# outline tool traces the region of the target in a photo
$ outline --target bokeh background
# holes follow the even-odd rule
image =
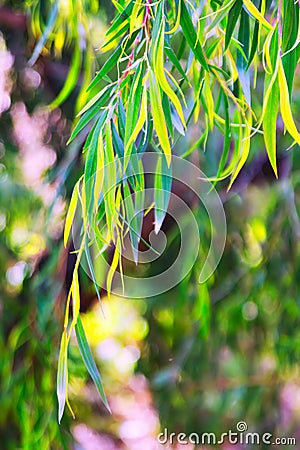
[[[72,189],[82,171],[81,141],[65,147],[71,131],[75,105],[81,82],[80,76],[71,95],[63,105],[50,112],[45,106],[54,99],[63,85],[70,63],[71,51],[65,50],[60,55],[44,50],[33,67],[27,64],[36,43],[30,29],[27,2],[7,1],[0,6],[0,383],[0,447],[4,449],[148,450],[160,448],[156,436],[166,426],[170,432],[214,432],[220,434],[234,428],[239,421],[246,421],[250,431],[269,432],[276,436],[296,437],[300,443],[300,387],[299,370],[300,348],[300,245],[300,165],[299,148],[288,149],[291,140],[283,135],[283,124],[278,120],[279,143],[278,148],[279,180],[275,179],[265,153],[262,137],[257,136],[249,160],[232,189],[227,193],[227,182],[218,183],[217,188],[224,205],[228,226],[227,242],[221,264],[206,285],[197,284],[196,269],[174,289],[156,298],[141,300],[103,297],[101,309],[91,281],[81,272],[82,321],[100,371],[112,413],[107,413],[84,366],[74,336],[69,349],[69,395],[76,417],[74,421],[67,410],[60,427],[57,422],[56,375],[62,318],[74,260],[62,243],[64,220]],[[210,175],[215,174],[223,145],[218,131],[210,135],[205,153],[199,144],[190,159]],[[92,47],[100,47],[112,13],[110,2],[89,17]],[[175,151],[181,155],[194,144],[199,132],[199,124],[193,126]],[[199,212],[198,219],[204,252],[209,244],[209,221]],[[300,78],[295,77],[294,104],[300,109]],[[97,68],[105,59],[105,55],[95,52],[93,67]],[[247,448],[224,443],[220,449]],[[177,234],[168,223],[164,231]],[[192,449],[191,445],[172,447]],[[258,79],[257,93],[262,90]]]

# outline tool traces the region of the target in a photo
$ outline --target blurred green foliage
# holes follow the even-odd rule
[[[300,162],[296,151],[280,154],[279,181],[275,181],[267,161],[261,158],[263,140],[258,136],[249,164],[241,172],[235,188],[227,194],[225,185],[220,183],[218,188],[226,210],[228,233],[226,248],[220,265],[207,285],[197,285],[197,267],[180,285],[163,295],[146,301],[133,301],[112,298],[111,304],[102,302],[110,317],[106,320],[98,306],[83,316],[83,322],[96,358],[103,369],[104,385],[114,413],[114,399],[133,397],[129,384],[135,373],[146,375],[162,427],[167,426],[171,432],[222,432],[234,427],[238,421],[245,420],[253,431],[267,431],[279,436],[295,435],[300,440],[299,369],[299,302]],[[37,190],[28,183],[22,162],[22,151],[14,133],[13,106],[22,100],[31,115],[57,93],[48,92],[46,80],[37,89],[24,84],[25,59],[15,54],[15,66],[11,74],[11,110],[1,112],[0,125],[0,385],[0,436],[3,449],[70,449],[78,438],[68,413],[59,427],[57,422],[56,375],[59,341],[65,297],[65,257],[62,247],[62,226],[55,233],[49,225],[57,200],[61,194],[68,199],[82,168],[75,147],[71,156],[63,149],[71,127],[65,117],[72,117],[74,105],[66,103],[58,120],[48,124],[53,131],[43,137],[56,150],[56,161],[41,176],[42,184],[59,180],[54,199],[46,204]],[[125,415],[106,415],[90,382],[73,337],[69,353],[70,395],[77,419],[99,434],[109,435],[116,449],[124,449],[126,440],[120,431],[121,422],[127,420]],[[216,152],[198,152],[200,163],[207,173],[215,174],[222,149],[221,136],[215,131],[207,142],[207,148],[217,148]],[[33,45],[29,50],[26,35],[4,27],[3,34],[11,51],[20,48],[29,57]],[[204,254],[209,244],[209,223],[199,209],[198,218]],[[90,281],[81,273],[85,292],[94,294]],[[296,78],[294,95],[296,106],[300,108],[299,82]],[[283,135],[278,141],[278,148],[288,148],[287,137]],[[185,152],[193,140],[193,136],[182,140],[182,148]],[[13,8],[23,8],[23,2],[5,2]],[[109,339],[111,355],[107,356],[103,349]],[[56,222],[62,222],[63,211],[54,217]],[[137,354],[126,362],[129,349]],[[67,51],[62,60],[69,64],[70,56]],[[82,442],[75,448],[87,448]],[[263,90],[258,79],[258,92]],[[106,15],[111,16],[110,5]]]

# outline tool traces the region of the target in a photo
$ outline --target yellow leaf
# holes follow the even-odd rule
[[[94,197],[94,211],[96,212],[98,208],[98,202],[101,191],[103,186],[104,172],[104,148],[103,137],[102,132],[100,132],[98,140],[98,149],[97,164],[97,168],[95,176]]]
[[[263,16],[252,2],[251,0],[243,0],[243,2],[245,6],[252,16],[258,20],[264,27],[270,30],[272,29],[272,26],[271,25]]]
[[[122,207],[122,187],[121,185],[117,188],[116,197],[116,206],[115,219],[114,219],[116,226],[118,226],[122,232],[124,227],[124,223],[123,221],[121,222],[119,218],[119,212]]]
[[[289,98],[289,94],[288,87],[283,67],[282,60],[280,60],[279,65],[278,77],[279,81],[280,99],[280,109],[283,121],[286,128],[289,133],[297,143],[300,146],[300,135],[295,124],[292,113]]]
[[[214,122],[214,102],[212,92],[210,86],[210,80],[208,72],[205,76],[205,87],[203,91],[207,108],[208,114],[208,119],[209,127],[212,131],[213,128]]]
[[[83,179],[83,175],[78,181],[78,193],[81,204],[82,212],[82,216],[84,228],[85,231],[87,228],[87,221],[86,204],[86,198],[85,185],[83,181],[82,183],[81,192],[80,194],[79,187],[79,181],[80,183]]]
[[[142,128],[146,120],[147,116],[147,92],[145,87],[143,93],[142,97],[140,113],[138,120],[126,145],[124,153],[126,158],[129,149],[131,145],[135,140],[138,134]],[[124,162],[124,170],[126,169],[126,165]]]
[[[176,21],[173,27],[170,31],[166,32],[166,34],[171,34],[175,33],[175,32],[179,27],[180,23],[181,11],[181,1],[179,1],[178,4],[178,12],[177,16]]]
[[[150,96],[154,126],[161,146],[166,158],[169,167],[171,163],[171,149],[169,140],[167,127],[162,107],[161,94],[154,75],[152,71],[150,73]]]
[[[64,328],[67,329],[69,320],[69,314],[71,294],[71,289],[70,287],[68,295],[65,309],[64,324]]]
[[[127,26],[126,25],[128,19],[124,21],[116,28],[111,32],[110,29],[108,31],[106,35],[106,39],[104,43],[101,48],[101,52],[106,52],[110,50],[116,46],[116,43],[118,38],[118,34],[126,31]]]
[[[76,210],[78,199],[78,186],[79,180],[74,187],[66,218],[64,230],[64,244],[65,248],[70,234],[70,233]]]
[[[176,88],[179,92],[183,102],[186,108],[187,106],[186,101],[183,93],[178,83],[171,73],[165,68],[166,69],[164,69],[167,74],[174,84]]]
[[[234,82],[237,80],[238,76],[238,72],[237,68],[236,63],[229,49],[227,49],[226,54],[228,57],[228,62],[230,67],[230,71],[232,76],[232,81]]]
[[[274,32],[270,32],[267,37],[263,46],[263,64],[265,72],[269,73],[273,71],[270,54],[270,44],[272,39],[273,33]]]
[[[107,275],[107,284],[106,282],[107,288],[107,292],[108,298],[110,298],[112,282],[114,274],[115,274],[120,258],[119,247],[119,242],[120,238],[118,237],[117,243],[115,249],[113,259]]]
[[[158,82],[162,89],[170,99],[174,105],[176,109],[184,127],[186,127],[185,121],[180,101],[170,86],[165,75],[164,68],[164,58],[163,54],[164,48],[164,31],[165,29],[163,21],[162,24],[157,42],[154,51],[154,69]]]
[[[106,168],[105,166],[104,189],[104,199],[106,215],[107,225],[111,237],[114,241],[114,235],[113,231],[114,227],[113,218],[115,214],[115,192],[117,183],[116,180],[116,173],[115,156],[113,147],[111,125],[109,121],[106,125],[106,145],[105,160]]]
[[[76,117],[78,117],[84,114],[90,107],[94,105],[99,98],[111,87],[111,84],[109,84],[106,86],[94,96],[91,99],[77,114]]]
[[[141,3],[138,1],[136,1],[133,7],[130,17],[130,36],[133,32],[136,24],[136,20],[141,6]]]

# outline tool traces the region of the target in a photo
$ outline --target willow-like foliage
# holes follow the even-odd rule
[[[67,244],[76,212],[80,208],[81,221],[80,240],[71,288],[68,296],[58,372],[59,421],[62,416],[67,399],[67,348],[71,333],[75,329],[84,361],[98,388],[103,401],[107,405],[99,374],[93,361],[79,316],[80,302],[78,279],[78,269],[83,253],[88,257],[91,240],[96,241],[100,253],[113,244],[114,256],[107,277],[107,289],[109,294],[115,270],[121,267],[121,253],[125,235],[130,232],[133,255],[136,254],[141,235],[142,216],[135,213],[143,206],[144,177],[141,173],[141,157],[149,147],[161,154],[161,164],[171,171],[171,156],[174,147],[187,132],[192,123],[201,123],[199,139],[204,148],[209,135],[216,128],[223,136],[223,149],[213,181],[229,178],[229,189],[233,184],[251,152],[251,144],[257,133],[263,134],[265,148],[274,171],[277,177],[276,152],[277,117],[281,115],[285,131],[290,135],[290,145],[300,144],[300,136],[293,113],[292,98],[294,80],[300,52],[299,2],[292,0],[209,0],[205,1],[165,0],[156,1],[114,0],[115,16],[107,31],[104,44],[99,51],[107,55],[104,63],[87,86],[87,80],[91,71],[89,33],[86,16],[97,13],[97,2],[87,0],[82,2],[61,1],[53,2],[47,23],[41,24],[38,12],[39,2],[31,2],[34,34],[41,37],[31,59],[32,64],[44,46],[53,46],[58,54],[69,39],[74,43],[72,63],[63,89],[51,106],[58,106],[68,97],[77,82],[84,54],[86,76],[79,101],[80,107],[69,142],[75,140],[79,134],[86,131],[87,137],[83,150],[85,163],[84,173],[75,186],[66,220],[64,240]],[[164,199],[154,196],[155,232],[160,229],[169,199],[167,194]],[[170,193],[171,183],[161,176],[158,167],[155,185]],[[252,102],[254,91],[256,96],[261,92],[260,102]],[[90,259],[89,267],[96,285],[92,264]],[[263,82],[264,88],[259,90],[258,81]],[[69,305],[72,304],[72,317],[69,317]],[[193,146],[183,157],[193,151]]]

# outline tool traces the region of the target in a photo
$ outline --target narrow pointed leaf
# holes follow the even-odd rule
[[[300,135],[295,124],[292,113],[290,103],[288,87],[283,67],[282,60],[279,63],[279,70],[278,75],[279,79],[280,101],[280,108],[283,121],[286,128],[289,133],[300,146]]]
[[[171,161],[171,149],[168,134],[165,118],[162,111],[162,107],[161,94],[154,75],[152,71],[150,74],[150,96],[154,126],[161,146],[164,153],[166,157],[168,165],[170,165]]]
[[[66,247],[67,243],[70,233],[75,214],[76,209],[78,200],[78,192],[79,180],[74,187],[66,218],[65,222],[64,233],[64,246]]]
[[[176,109],[184,127],[186,126],[184,117],[181,105],[179,100],[177,96],[169,84],[165,75],[164,68],[164,57],[163,53],[164,47],[164,21],[162,23],[155,48],[153,57],[154,61],[154,68],[155,74],[159,84],[162,89],[173,103]]]
[[[184,0],[180,0],[181,2],[181,9],[180,24],[182,28],[183,34],[196,58],[204,68],[205,70],[209,70],[208,64],[202,48],[197,38],[197,34],[196,34],[192,20],[186,6],[186,2]]]
[[[67,381],[68,377],[67,368],[67,334],[65,329],[62,335],[60,349],[58,365],[57,380],[57,386],[58,408],[58,422],[60,423],[62,418],[66,402],[67,396]]]
[[[260,22],[266,29],[271,30],[272,28],[271,24],[267,21],[256,7],[251,0],[243,0],[243,2],[246,8],[252,16]]]
[[[272,73],[266,73],[265,78],[264,95],[265,101],[263,107],[263,123],[264,139],[268,156],[268,157],[277,178],[276,145],[277,120],[279,105],[279,86],[277,72],[278,74],[278,60],[279,56],[278,35],[278,28],[276,27],[272,36],[269,53],[270,61],[270,65],[272,69]]]
[[[95,362],[90,348],[88,343],[83,325],[80,316],[78,316],[77,323],[75,326],[75,330],[78,344],[83,360],[88,371],[97,388],[101,398],[107,410],[111,413],[111,411],[106,398],[102,383],[101,377]]]
[[[71,66],[66,79],[63,87],[58,95],[54,100],[49,106],[52,110],[53,109],[61,105],[69,96],[75,87],[79,76],[81,64],[81,51],[79,43],[77,42],[74,49],[73,56],[71,62]]]
[[[162,156],[158,156],[157,164],[155,174],[154,188],[155,188],[154,194],[155,212],[155,233],[157,234],[160,230],[165,217],[167,212],[168,206],[170,200],[170,196],[172,183],[172,171],[170,167],[167,167],[166,161]]]
[[[225,36],[225,46],[224,51],[226,50],[231,40],[237,21],[240,16],[241,11],[243,3],[243,1],[241,0],[236,0],[234,4],[231,8],[228,15],[226,31]]]

